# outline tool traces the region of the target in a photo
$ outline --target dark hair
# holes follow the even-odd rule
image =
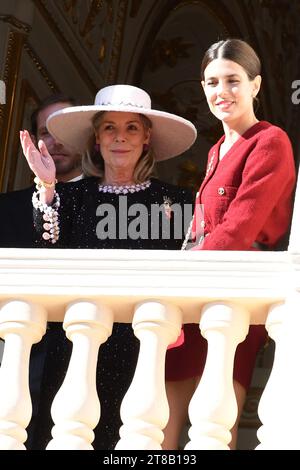
[[[41,101],[41,102],[37,108],[31,115],[31,132],[37,139],[37,121],[39,113],[49,106],[58,103],[68,103],[72,106],[73,106],[77,105],[77,101],[72,97],[62,94],[53,94]]]
[[[254,80],[255,77],[261,73],[261,62],[253,48],[245,41],[238,39],[226,39],[213,44],[206,52],[202,61],[201,68],[201,80],[204,80],[204,72],[209,63],[216,59],[223,59],[230,60],[237,63],[244,69],[248,76],[249,80]]]

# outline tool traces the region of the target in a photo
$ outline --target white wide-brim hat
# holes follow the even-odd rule
[[[47,120],[47,127],[49,131],[55,139],[65,145],[75,149],[78,153],[82,153],[87,150],[89,140],[93,133],[92,119],[94,115],[101,111],[109,111],[138,113],[146,116],[152,121],[151,142],[151,146],[154,151],[156,160],[165,160],[178,155],[186,151],[195,141],[197,134],[195,126],[189,121],[177,115],[152,109],[150,96],[143,89],[128,85],[114,85],[103,88],[96,95],[94,105],[68,107],[51,114]]]

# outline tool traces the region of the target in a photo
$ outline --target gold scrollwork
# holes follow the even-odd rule
[[[37,0],[33,0],[34,4],[41,14],[49,26],[52,30],[58,41],[61,45],[72,62],[82,77],[93,94],[94,94],[98,87],[92,79],[87,70],[82,64],[68,41],[65,36],[65,31],[63,31],[61,27],[47,8],[47,5],[44,5],[41,1]]]
[[[84,19],[82,11],[79,11],[79,6],[77,0],[71,0],[69,1],[64,1],[63,6],[65,11],[71,19],[74,25],[79,25],[79,17],[83,19],[82,24],[78,28],[79,35],[84,39],[86,44],[89,49],[93,48],[95,44],[91,39],[91,34],[95,27],[99,25],[99,21],[97,21],[97,16],[101,10],[106,6],[107,7],[107,11],[100,25],[103,26],[107,22],[112,23],[112,8],[110,0],[92,0],[85,18]],[[100,62],[103,62],[106,54],[106,49],[103,43],[99,49],[98,57]]]
[[[149,61],[149,66],[150,70],[154,71],[163,65],[173,68],[177,65],[179,59],[186,58],[190,57],[188,50],[194,45],[192,43],[184,42],[182,37],[175,37],[168,40],[158,39],[154,44],[151,53]]]
[[[66,0],[64,1],[63,2],[64,10],[70,15],[74,24],[77,24],[78,22],[78,17],[76,13],[77,1],[78,0]]]
[[[0,21],[6,22],[17,29],[18,29],[28,34],[31,30],[31,27],[27,24],[21,21],[15,17],[11,15],[0,15]]]
[[[132,0],[131,5],[130,12],[129,14],[131,18],[135,18],[138,14],[142,3],[142,0]]]
[[[82,28],[80,28],[80,34],[83,38],[84,37],[94,29],[95,25],[95,19],[97,15],[101,9],[105,4],[105,0],[93,0]]]
[[[128,4],[128,0],[119,0],[117,11],[117,15],[115,28],[113,40],[111,58],[108,72],[106,80],[107,83],[112,83],[116,81],[117,77],[120,58],[121,45],[123,40],[124,31]]]
[[[8,156],[8,149],[10,130],[12,126],[13,112],[15,108],[16,94],[18,79],[18,74],[25,35],[23,33],[11,30],[8,36],[7,54],[6,57],[4,71],[4,81],[6,84],[6,104],[1,106],[0,125],[0,132],[1,137],[0,146],[0,153],[2,157],[0,164],[0,187],[3,187],[4,176],[7,164]]]
[[[15,118],[14,125],[16,130],[24,128],[23,126],[28,124],[28,122],[24,122],[24,118],[27,114],[29,117],[33,110],[37,108],[39,101],[38,97],[30,84],[27,80],[23,79],[21,83],[20,90],[18,97],[18,106],[15,114]],[[7,183],[7,191],[12,191],[15,187],[16,173],[18,162],[18,158],[20,155],[20,145],[19,136],[18,132],[14,132],[12,136],[12,141],[10,153],[8,178]],[[31,184],[32,181],[28,180],[27,183]]]
[[[50,77],[49,73],[39,57],[37,56],[35,52],[31,47],[28,42],[24,42],[24,50],[25,50],[37,69],[44,79],[51,90],[54,93],[59,91],[59,89],[54,80]]]
[[[98,59],[101,64],[102,63],[104,62],[106,54],[106,39],[103,37],[101,41],[100,48],[99,46]]]

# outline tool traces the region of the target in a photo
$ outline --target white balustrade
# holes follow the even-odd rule
[[[236,421],[237,413],[237,407],[233,384],[233,368],[235,351],[238,344],[244,340],[248,332],[250,315],[248,311],[238,305],[220,302],[213,302],[207,304],[203,309],[200,325],[202,335],[207,339],[208,347],[206,363],[202,377],[189,405],[189,413],[191,425],[189,432],[190,440],[186,446],[186,450],[199,449],[229,449],[228,444],[231,440],[230,430]]]
[[[261,443],[257,449],[296,450],[300,450],[299,428],[300,412],[298,404],[300,392],[300,379],[299,368],[300,346],[299,340],[300,322],[300,292],[292,292],[283,305],[274,308],[276,310],[271,312],[272,316],[276,314],[277,325],[272,329],[269,324],[270,335],[276,342],[276,347],[274,363],[270,379],[264,392],[259,407],[259,415],[264,425],[258,430],[258,436]]]
[[[272,370],[270,376],[260,400],[258,410],[258,415],[263,425],[258,430],[257,435],[260,442],[256,449],[258,450],[277,449],[278,441],[277,437],[278,433],[282,434],[282,413],[285,409],[280,406],[284,386],[282,374],[286,366],[283,362],[284,355],[282,353],[282,325],[284,317],[286,313],[286,307],[284,303],[278,303],[270,308],[266,323],[266,328],[270,337],[275,341],[275,352]]]
[[[64,323],[66,334],[73,344],[72,354],[65,379],[52,404],[51,413],[55,425],[52,431],[53,438],[47,446],[47,450],[67,450],[71,449],[84,450],[93,450],[92,443],[94,439],[94,429],[100,419],[100,404],[96,388],[96,369],[99,346],[105,342],[111,333],[113,324],[113,314],[110,308],[102,304],[88,301],[76,301],[67,308]]]
[[[133,381],[122,403],[121,413],[123,424],[117,449],[161,449],[163,430],[168,420],[168,409],[164,381],[165,352],[168,344],[176,340],[182,322],[198,322],[202,310],[201,329],[209,344],[207,361],[202,379],[192,399],[189,412],[192,425],[189,434],[190,440],[186,449],[228,449],[231,429],[237,413],[232,381],[233,358],[237,344],[243,340],[248,330],[248,324],[265,324],[270,306],[273,306],[266,322],[270,335],[277,342],[274,368],[260,407],[260,414],[263,424],[259,434],[261,442],[259,448],[300,448],[297,426],[299,421],[298,400],[300,389],[298,369],[300,318],[300,258],[295,243],[292,252],[191,252],[124,250],[86,250],[0,249],[0,335],[5,337],[5,348],[0,375],[0,449],[24,449],[27,427],[31,414],[31,406],[28,388],[28,361],[31,344],[39,340],[44,332],[47,312],[50,321],[62,321],[67,310],[64,324],[68,337],[73,343],[73,350],[66,378],[53,403],[52,414],[55,425],[48,449],[92,449],[93,431],[100,418],[100,407],[95,384],[98,349],[111,333],[113,321],[131,323],[134,309],[133,327],[141,344],[137,367]]]
[[[169,411],[165,387],[165,356],[168,345],[175,342],[181,331],[182,315],[180,309],[175,306],[156,301],[145,301],[136,306],[133,321],[134,334],[140,339],[140,349],[138,361],[134,377],[128,391],[123,400],[121,407],[121,417],[124,424],[120,430],[121,438],[116,447],[117,450],[130,449],[161,449],[161,444],[164,438],[163,431],[169,419]]]
[[[24,301],[16,300],[5,303],[0,310],[0,336],[5,340],[5,344],[0,373],[0,450],[25,450],[24,442],[27,440],[27,434],[25,430],[29,423],[32,413],[32,408],[29,387],[28,375],[29,367],[29,360],[32,344],[41,340],[46,328],[46,311],[40,306]]]

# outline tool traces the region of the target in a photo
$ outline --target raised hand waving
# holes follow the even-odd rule
[[[40,180],[49,184],[55,182],[56,170],[54,162],[46,147],[45,143],[41,139],[38,143],[39,151],[33,143],[31,138],[29,132],[25,130],[26,131],[20,131],[20,139],[23,151],[24,154],[30,167],[33,172]]]

